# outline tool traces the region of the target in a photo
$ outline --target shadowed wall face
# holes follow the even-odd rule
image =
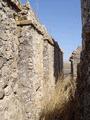
[[[80,105],[79,110],[80,116],[79,120],[90,120],[90,0],[81,0],[81,4],[82,16],[82,41],[83,41],[81,57],[80,63],[78,69],[78,85],[79,101]]]
[[[58,80],[63,78],[63,53],[60,49],[57,42],[55,40],[54,42],[55,46],[54,47],[54,70],[55,82],[59,81]]]

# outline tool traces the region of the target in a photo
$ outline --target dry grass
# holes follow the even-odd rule
[[[75,90],[75,88],[76,90],[75,85],[73,81],[69,75],[68,77],[63,80],[58,82],[56,86],[56,88],[52,96],[51,95],[51,99],[48,101],[49,100],[45,101],[44,101],[43,105],[44,107],[43,112],[42,112],[40,120],[58,120],[56,119],[63,120],[68,120],[68,115],[70,111],[72,105],[73,97],[74,99]]]

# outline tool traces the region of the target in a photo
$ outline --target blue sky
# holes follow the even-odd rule
[[[80,0],[30,0],[31,5],[36,13],[38,15],[41,22],[42,23],[45,25],[48,31],[56,41],[58,41],[59,44],[62,49],[64,49],[64,59],[67,60],[68,60],[70,56],[74,49],[75,50],[79,45],[80,47],[81,41],[81,19]],[[22,0],[23,2],[26,0]]]

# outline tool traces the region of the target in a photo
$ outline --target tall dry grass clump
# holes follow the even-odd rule
[[[66,120],[70,119],[68,117],[70,113],[72,110],[71,110],[74,98],[75,92],[75,88],[76,90],[75,84],[71,77],[69,76],[63,80],[58,81],[56,85],[56,88],[52,96],[51,97],[51,98],[48,102],[48,100],[43,102],[43,108],[44,108],[42,113],[41,116],[40,120]]]

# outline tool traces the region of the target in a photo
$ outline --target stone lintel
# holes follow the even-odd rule
[[[20,21],[16,21],[17,25],[18,26],[31,25],[32,23],[32,21],[30,20],[24,20]]]
[[[31,21],[33,20],[23,20],[21,21],[16,21],[18,27],[19,26],[32,25],[33,25],[38,32],[43,35],[45,34],[40,30],[41,29],[36,27],[36,25]],[[54,46],[54,44],[52,40],[48,37],[44,37],[44,40],[47,40],[50,44]]]
[[[42,31],[42,27],[40,30],[40,27],[36,26],[38,25],[36,24],[31,20],[24,20],[20,21],[16,20],[17,26],[24,26],[31,25],[36,29],[38,33],[44,36],[44,38],[42,39],[49,41],[47,42],[56,48],[59,49],[55,44],[53,39],[51,38],[53,37],[51,37]],[[63,52],[61,49],[59,50]]]
[[[54,42],[50,39],[46,38],[43,39],[49,42],[47,43],[49,43],[53,46],[54,46]]]
[[[16,21],[17,25],[18,26],[22,26],[31,25],[40,33],[38,34],[44,35],[44,33],[34,24],[32,20],[24,20],[20,21]]]

